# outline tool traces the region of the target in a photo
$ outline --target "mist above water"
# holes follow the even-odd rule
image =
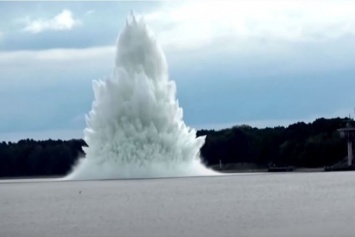
[[[205,137],[196,137],[196,131],[186,126],[183,120],[183,111],[176,99],[176,87],[174,81],[169,79],[166,59],[163,52],[142,18],[136,16],[132,13],[127,19],[126,25],[118,38],[115,65],[112,75],[106,79],[93,82],[94,98],[91,111],[86,117],[87,126],[84,132],[84,139],[89,147],[83,147],[87,157],[80,159],[67,179],[97,179],[163,177],[207,175],[215,174],[203,165],[199,156],[200,149],[205,141]]]

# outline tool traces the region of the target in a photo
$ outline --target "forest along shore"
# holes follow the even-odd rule
[[[202,161],[207,166],[221,172],[264,172],[269,171],[270,167],[288,167],[286,171],[309,172],[320,171],[326,167],[330,167],[342,161],[347,154],[347,144],[340,136],[337,129],[344,127],[349,120],[348,118],[336,118],[328,119],[320,118],[310,123],[298,122],[287,127],[257,128],[246,125],[242,125],[220,130],[197,130],[197,136],[206,136],[206,141],[201,150]],[[36,141],[32,139],[25,139],[17,142],[0,142],[0,178],[21,177],[58,177],[66,175],[77,161],[79,157],[85,157],[82,147],[87,145],[83,139],[59,140],[48,140]]]

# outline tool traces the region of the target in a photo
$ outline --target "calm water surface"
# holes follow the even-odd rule
[[[204,236],[268,236],[272,237],[283,236],[355,236],[355,172],[326,173],[242,174],[226,176],[165,179],[121,180],[60,182],[44,180],[24,180],[0,181],[0,237],[74,236],[78,237],[133,236]]]

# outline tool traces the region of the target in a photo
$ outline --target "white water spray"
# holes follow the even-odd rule
[[[186,126],[183,120],[183,112],[176,99],[176,90],[175,83],[168,78],[168,71],[165,56],[142,19],[137,17],[132,13],[118,39],[114,72],[109,78],[103,81],[94,81],[93,86],[95,99],[92,105],[92,109],[86,119],[87,127],[84,131],[84,139],[89,146],[84,148],[87,157],[81,159],[67,179],[95,179],[165,177],[203,175],[210,175],[215,173],[202,165],[199,156],[199,151],[205,141],[205,137],[196,137],[196,131]]]

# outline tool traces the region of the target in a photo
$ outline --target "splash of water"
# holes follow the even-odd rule
[[[127,19],[126,26],[118,37],[115,65],[112,75],[104,81],[93,81],[94,99],[91,110],[86,118],[87,127],[84,131],[84,139],[89,146],[85,148],[86,157],[81,159],[67,179],[74,179],[141,178],[150,177],[163,177],[201,175],[210,175],[214,173],[202,164],[199,157],[199,151],[205,141],[205,137],[196,137],[196,131],[186,126],[183,120],[183,112],[176,99],[176,89],[174,81],[169,80],[166,59],[161,49],[153,37],[142,18],[136,17],[133,13]]]

